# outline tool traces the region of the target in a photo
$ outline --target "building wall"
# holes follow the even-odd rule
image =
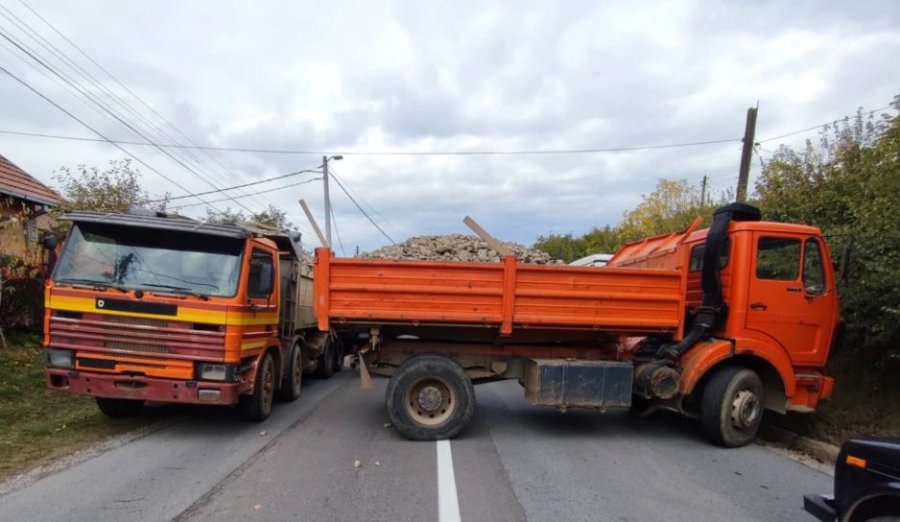
[[[40,246],[37,242],[36,225],[33,219],[29,220],[23,211],[20,200],[3,196],[0,200],[0,255],[17,257],[26,261],[39,261],[42,257]]]

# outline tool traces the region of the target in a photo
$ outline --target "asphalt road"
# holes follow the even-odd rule
[[[341,520],[386,521],[451,519],[457,512],[463,521],[746,521],[813,520],[802,511],[802,493],[831,490],[831,477],[760,445],[728,451],[706,444],[691,422],[667,414],[641,420],[626,415],[573,411],[565,414],[529,406],[516,382],[501,382],[476,387],[479,404],[471,426],[444,448],[446,458],[440,462],[436,442],[406,442],[389,426],[383,403],[385,380],[376,380],[376,390],[362,391],[348,371],[328,381],[308,381],[298,402],[277,405],[272,417],[260,425],[237,420],[225,410],[186,408],[167,427],[0,498],[0,520]]]

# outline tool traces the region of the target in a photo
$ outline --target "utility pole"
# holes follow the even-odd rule
[[[324,195],[325,217],[325,233],[328,246],[331,247],[331,223],[332,219],[330,195],[329,190],[329,179],[330,177],[328,165],[330,160],[338,161],[343,159],[343,156],[339,155],[332,156],[323,156],[323,175]]]
[[[331,206],[329,190],[329,178],[328,163],[329,159],[328,156],[323,156],[323,174],[324,196],[325,220],[325,229],[326,241],[329,248],[331,247]]]
[[[700,205],[702,209],[706,206],[707,198],[707,190],[708,176],[704,174],[702,182],[701,195],[701,200]]]
[[[736,196],[736,201],[743,202],[746,200],[750,166],[751,162],[755,136],[755,131],[758,108],[748,108],[745,130],[745,134],[743,138],[743,145]]]

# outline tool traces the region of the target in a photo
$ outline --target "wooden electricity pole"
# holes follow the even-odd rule
[[[739,175],[736,193],[736,200],[743,203],[746,199],[750,167],[755,137],[755,131],[758,108],[748,108],[745,130],[745,134],[743,138],[743,145]]]
[[[700,207],[705,208],[707,201],[707,194],[708,176],[704,175],[702,182],[701,191],[701,196]]]

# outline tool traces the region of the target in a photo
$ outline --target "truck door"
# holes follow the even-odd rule
[[[819,365],[824,362],[834,323],[834,291],[826,291],[826,274],[822,249],[817,239],[765,233],[755,233],[756,253],[751,274],[746,325],[748,329],[763,333],[784,348],[795,364]]]
[[[275,266],[272,254],[257,248],[253,248],[250,256],[249,275],[247,283],[247,298],[254,312],[260,314],[269,313],[277,311],[278,301]],[[273,319],[272,324],[277,323],[277,319]]]

